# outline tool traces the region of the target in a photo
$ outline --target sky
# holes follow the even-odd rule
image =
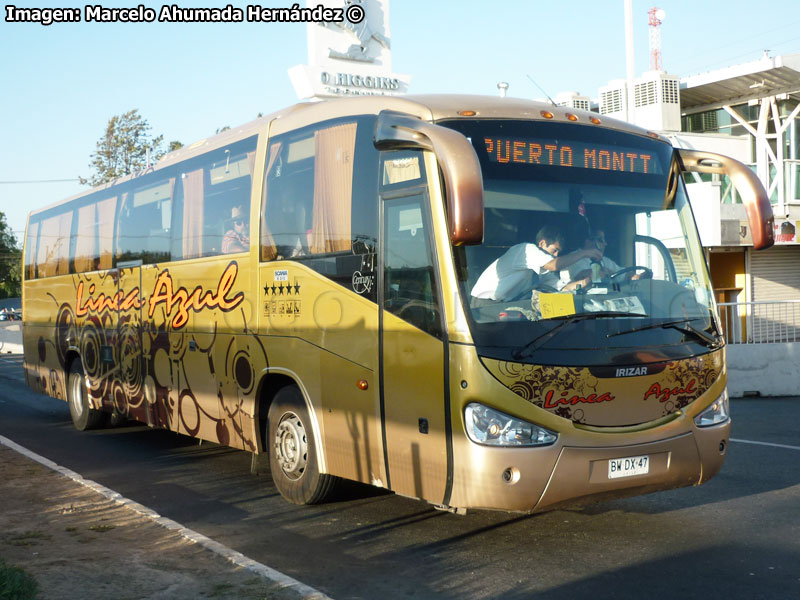
[[[239,125],[298,101],[286,70],[307,61],[306,25],[291,23],[61,23],[49,25],[5,22],[5,10],[0,17],[0,211],[21,242],[29,212],[87,189],[75,180],[92,175],[89,160],[110,118],[136,108],[151,126],[153,134],[188,144],[214,134],[221,127]],[[497,95],[497,82],[509,83],[508,96],[537,99],[544,96],[531,80],[553,97],[561,91],[577,91],[596,100],[599,88],[626,75],[623,0],[568,1],[512,0],[390,0],[389,13],[393,72],[411,75],[410,93],[468,93]],[[663,65],[669,73],[682,77],[759,59],[766,49],[773,56],[800,52],[800,13],[790,10],[792,1],[633,0],[636,74],[649,69],[648,10],[655,5],[666,12],[661,29]],[[114,2],[98,0],[105,7],[134,7],[140,3],[159,10],[164,3],[184,7],[224,7],[229,1],[195,2],[188,0]],[[85,3],[62,0],[56,3],[17,1],[14,5],[27,8],[68,7],[83,9]],[[290,7],[294,2],[263,0],[262,7]],[[243,8],[248,2],[229,2]]]

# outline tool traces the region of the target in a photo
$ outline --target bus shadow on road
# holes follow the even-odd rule
[[[504,600],[544,600],[569,598],[573,600],[598,600],[606,598],[639,600],[643,598],[785,598],[798,597],[797,565],[800,558],[800,553],[782,550],[772,547],[738,544],[726,544],[658,558],[616,569],[609,569],[587,578],[557,586],[545,591],[521,590],[502,593]]]

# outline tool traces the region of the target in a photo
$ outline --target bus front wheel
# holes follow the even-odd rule
[[[287,386],[278,391],[269,409],[267,430],[270,469],[274,483],[282,496],[289,501],[297,505],[321,503],[329,498],[338,480],[335,476],[319,473],[316,457],[316,442],[307,409],[300,390],[294,386]]]
[[[99,427],[103,420],[104,416],[102,411],[91,408],[88,397],[88,393],[80,360],[74,360],[70,367],[68,378],[68,401],[71,418],[76,429],[83,431]]]

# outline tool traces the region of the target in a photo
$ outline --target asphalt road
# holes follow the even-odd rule
[[[24,384],[19,357],[1,356],[0,361],[0,434],[253,558],[339,599],[433,599],[624,598],[800,598],[800,398],[732,400],[733,440],[722,472],[707,485],[531,516],[477,511],[461,517],[439,512],[425,504],[355,485],[337,502],[315,507],[295,507],[282,500],[273,486],[265,463],[258,475],[250,475],[250,455],[140,426],[80,433],[72,428],[66,403],[30,392]]]

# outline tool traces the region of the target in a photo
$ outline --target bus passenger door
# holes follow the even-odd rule
[[[424,499],[433,503],[444,503],[447,484],[447,426],[445,403],[445,371],[443,330],[439,287],[436,273],[427,202],[427,189],[423,186],[383,193],[381,200],[382,241],[380,245],[382,272],[380,305],[381,409],[385,446],[384,450],[390,488],[400,494]]]

